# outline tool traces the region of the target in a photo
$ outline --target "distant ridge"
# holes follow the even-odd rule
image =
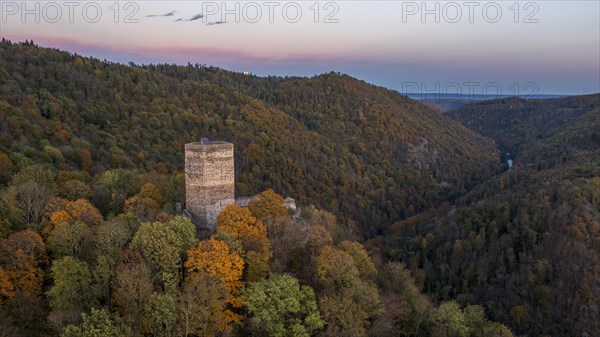
[[[513,95],[505,95],[459,94],[429,93],[415,93],[406,95],[406,96],[442,113],[450,110],[457,109],[467,104],[506,99],[531,100],[560,99],[560,98],[575,97],[572,95],[548,94],[522,95],[515,96]]]
[[[464,101],[481,101],[497,99],[502,99],[514,97],[518,97],[522,99],[547,99],[568,97],[575,95],[557,94],[538,94],[528,95],[530,94],[522,95],[494,95],[472,94],[458,94],[436,93],[410,93],[412,94],[405,94],[412,99],[422,101],[422,100],[429,101],[438,101],[436,102],[453,100]]]
[[[596,110],[600,107],[600,94],[590,94],[592,95],[571,96],[552,99],[499,99],[471,103],[445,113],[449,117],[459,121],[476,132],[488,138],[494,139],[503,152],[517,153],[520,146],[540,138],[556,134],[564,126],[587,113]]]

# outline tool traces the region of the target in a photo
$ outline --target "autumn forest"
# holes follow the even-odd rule
[[[506,98],[467,104],[442,113],[396,92],[335,72],[308,78],[246,75],[204,65],[124,65],[39,46],[32,42],[15,43],[2,39],[0,47],[0,337],[57,336],[292,336],[347,337],[428,336],[435,337],[600,336],[600,289],[600,94],[552,99]],[[234,143],[236,196],[257,196],[245,207],[230,205],[218,215],[215,233],[200,233],[180,209],[185,206],[184,145],[204,137]],[[300,203],[300,214],[293,214],[282,205],[288,195]]]

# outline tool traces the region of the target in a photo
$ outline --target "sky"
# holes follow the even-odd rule
[[[33,40],[37,44],[117,62],[152,63],[200,63],[258,75],[307,76],[333,71],[340,72],[408,94],[418,92],[441,92],[449,94],[583,94],[600,92],[600,1],[303,1],[72,1],[18,1],[0,0],[0,36],[14,41]]]

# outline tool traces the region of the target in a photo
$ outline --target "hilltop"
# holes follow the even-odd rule
[[[140,66],[115,64],[29,44],[15,44],[5,40],[0,45],[2,83],[0,108],[4,128],[0,142],[0,150],[11,159],[13,173],[29,162],[53,163],[55,169],[80,172],[90,180],[108,170],[117,168],[165,173],[182,171],[183,165],[183,145],[204,136],[235,143],[237,195],[251,195],[268,188],[297,199],[302,203],[312,203],[334,212],[343,219],[357,221],[368,231],[376,231],[391,222],[433,207],[441,201],[453,199],[499,169],[499,154],[493,143],[452,120],[396,92],[374,86],[348,76],[331,73],[310,78],[254,77],[198,65],[179,66],[167,65]]]

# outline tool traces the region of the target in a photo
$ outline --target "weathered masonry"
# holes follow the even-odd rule
[[[203,137],[200,142],[189,143],[185,145],[185,177],[186,199],[186,208],[192,217],[192,221],[199,230],[208,229],[212,231],[216,230],[216,219],[219,213],[228,205],[235,203],[234,149],[233,144],[219,141],[211,141]]]

